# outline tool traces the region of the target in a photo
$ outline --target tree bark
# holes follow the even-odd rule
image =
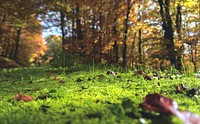
[[[142,47],[141,49],[142,45],[141,47],[142,43],[142,29],[140,27],[139,31],[138,42],[138,61],[141,66],[142,64]]]
[[[132,59],[131,61],[132,67],[133,70],[135,56],[134,53],[135,55],[134,51],[135,47],[135,42],[137,31],[136,33],[135,31],[134,36],[131,47],[131,53],[132,57],[131,55]]]
[[[2,33],[2,26],[6,20],[6,14],[4,14],[0,24],[0,37]]]
[[[118,52],[118,46],[117,41],[115,38],[114,42],[114,46],[113,44],[115,58],[115,63],[117,64],[119,59]],[[114,24],[113,29],[114,37],[116,38],[117,32],[117,23],[116,25],[117,21],[117,18],[114,19]]]
[[[182,40],[181,33],[181,26],[182,20],[181,16],[182,16],[181,10],[181,6],[180,3],[177,7],[176,22],[176,28],[178,35],[178,39],[179,41]],[[182,57],[181,57],[183,49],[183,43],[182,45],[179,49],[179,52],[177,54],[177,59],[176,57],[177,60],[176,65],[177,67],[176,68],[181,71],[182,69],[182,62],[181,61]]]
[[[194,72],[197,72],[197,63],[196,62],[197,58],[196,60],[197,56],[197,38],[191,46],[191,62],[193,63],[194,67]]]
[[[2,26],[6,20],[6,14],[4,14],[1,20],[0,25],[0,42],[1,46],[3,42],[2,39],[3,41],[3,35]],[[0,55],[3,55],[4,54],[3,51],[0,51]]]
[[[162,26],[165,32],[164,33],[164,38],[167,51],[168,55],[167,57],[170,61],[171,65],[174,65],[176,69],[179,69],[177,65],[178,65],[176,57],[177,56],[177,52],[174,49],[175,45],[174,44],[174,34],[173,36],[174,31],[172,25],[172,21],[171,16],[169,10],[170,4],[170,0],[165,0],[165,4],[163,1],[164,0],[158,0],[160,7],[160,12],[162,19],[163,24]]]
[[[13,58],[16,62],[17,61],[17,57],[19,49],[19,44],[21,32],[21,28],[20,26],[17,30],[17,33],[15,43],[15,50]]]
[[[127,61],[127,43],[126,43],[128,32],[129,24],[128,26],[129,18],[130,11],[132,7],[131,0],[127,0],[127,6],[125,18],[124,22],[125,22],[124,38],[123,41],[122,53],[123,63],[123,68],[125,69]]]
[[[99,13],[99,34],[100,34],[98,38],[98,52],[97,52],[99,56],[98,61],[97,59],[98,63],[101,63],[102,57],[102,39],[103,31],[102,33],[103,27],[103,18],[101,10]]]
[[[65,43],[65,28],[64,30],[65,26],[65,22],[64,18],[65,18],[63,10],[63,8],[61,8],[60,13],[60,21],[61,25],[60,29],[61,27],[62,39],[62,45],[66,44]]]
[[[76,18],[77,32],[77,41],[79,41],[83,39],[82,29],[80,15],[80,9],[78,5],[76,7],[76,13],[77,17]]]
[[[195,46],[194,51],[195,49],[194,58],[195,56],[194,61],[194,72],[197,72],[197,66],[196,62],[197,58],[197,40],[195,40]]]

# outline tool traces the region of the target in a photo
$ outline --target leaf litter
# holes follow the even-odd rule
[[[161,114],[173,115],[180,119],[184,124],[200,124],[200,117],[195,114],[188,111],[184,111],[178,110],[178,104],[172,99],[166,97],[160,94],[156,93],[154,94],[150,94],[145,97],[143,103],[140,104],[141,108],[148,110],[157,112]]]

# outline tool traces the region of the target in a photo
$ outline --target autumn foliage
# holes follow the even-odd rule
[[[51,1],[29,0],[31,1],[22,0],[13,2],[5,0],[1,0],[0,8],[0,55],[4,57],[12,59],[20,63],[42,63],[41,59],[44,54],[46,54],[44,61],[50,62],[51,57],[55,59],[55,55],[60,57],[61,61],[68,59],[79,58],[67,65],[75,63],[90,63],[94,62],[96,64],[102,63],[113,64],[118,64],[125,68],[126,66],[138,68],[148,66],[153,69],[164,70],[172,66],[173,66],[180,71],[188,65],[196,71],[199,66],[199,14],[199,0],[178,1],[161,0],[153,1],[129,0],[124,0],[120,1],[116,0],[89,0],[85,1],[77,0],[60,1],[62,0]],[[51,44],[51,38],[55,38],[59,37],[61,38],[54,41],[61,46],[50,48],[51,45],[46,47],[44,43]],[[50,36],[45,39],[46,41],[42,38],[42,28],[50,33],[51,31],[54,36]],[[68,55],[67,56],[57,55],[59,51]],[[49,55],[50,50],[60,48]],[[45,53],[48,48],[49,51]]]
[[[41,22],[38,20],[37,15],[38,7],[41,6],[37,2],[33,0],[27,1],[23,0],[17,1],[12,2],[12,1],[1,0],[0,5],[0,56],[11,59],[17,62],[18,64],[23,65],[28,65],[32,62],[37,61],[36,59],[41,57],[46,49],[46,47],[44,44],[42,36],[42,29]]]

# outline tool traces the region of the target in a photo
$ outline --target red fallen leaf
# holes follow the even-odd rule
[[[26,96],[22,94],[18,94],[14,96],[14,100],[18,100],[16,101],[23,100],[21,101],[27,102],[33,100],[33,97],[31,96]]]
[[[190,112],[184,111],[180,111],[177,109],[178,107],[177,103],[172,99],[166,97],[156,93],[154,94],[150,94],[145,97],[144,101],[140,106],[144,109],[155,111],[163,114],[169,114],[174,115],[180,119],[184,124],[200,124],[200,117]]]
[[[168,114],[172,114],[171,111],[168,110],[169,106],[171,106],[175,108],[177,108],[177,103],[171,99],[168,98],[161,95],[157,93],[153,94],[150,94],[148,95],[144,98],[144,102],[141,104],[139,105],[144,109],[155,111],[161,113]]]

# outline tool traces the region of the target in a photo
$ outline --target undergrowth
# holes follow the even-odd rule
[[[120,68],[108,67],[101,69],[94,66],[85,67],[67,68],[64,72],[62,68],[32,67],[27,68],[5,69],[1,70],[0,75],[0,123],[3,124],[52,124],[109,124],[113,123],[130,124],[141,124],[145,123],[149,124],[151,123],[155,124],[164,123],[181,123],[177,118],[165,115],[159,115],[158,113],[142,110],[139,106],[145,96],[151,93],[159,93],[175,100],[178,104],[180,110],[187,110],[200,115],[200,103],[199,94],[195,94],[194,96],[188,96],[185,94],[177,94],[176,91],[177,86],[181,83],[189,87],[194,87],[200,90],[199,83],[200,79],[193,76],[177,75],[173,74],[173,80],[169,78],[146,80],[141,75],[134,76],[134,72],[128,70],[124,73]],[[16,101],[13,98],[18,92],[29,96],[33,96],[34,100],[28,102]],[[116,71],[116,76],[105,74],[110,69]],[[171,75],[168,73],[158,72],[161,75]],[[149,71],[149,75],[152,77],[153,73]],[[62,80],[62,83],[57,80],[56,79]]]

